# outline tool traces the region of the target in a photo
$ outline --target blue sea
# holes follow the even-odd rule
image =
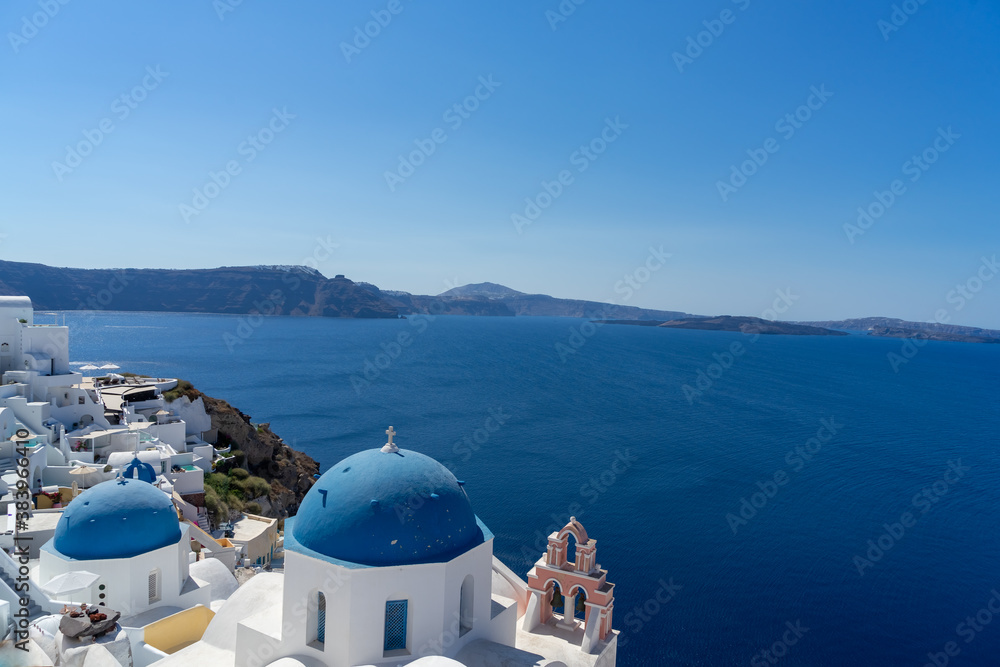
[[[614,626],[621,631],[619,665],[998,665],[1000,659],[1000,587],[1000,456],[1000,346],[933,342],[904,349],[904,341],[855,335],[843,337],[750,336],[734,333],[591,324],[570,318],[413,317],[397,321],[170,314],[69,312],[73,361],[119,364],[123,370],[189,380],[206,393],[229,401],[328,467],[352,452],[383,445],[391,423],[398,443],[446,462],[465,484],[478,515],[495,532],[495,553],[523,576],[544,548],[544,537],[574,515],[586,526],[615,590]]]

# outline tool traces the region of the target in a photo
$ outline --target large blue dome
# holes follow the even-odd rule
[[[56,527],[52,545],[60,554],[74,559],[85,560],[127,558],[179,542],[181,534],[177,512],[168,496],[148,482],[132,479],[122,478],[103,482],[83,492],[68,505]]]
[[[295,543],[324,556],[347,562],[373,566],[386,566],[445,561],[467,551],[485,539],[464,489],[448,469],[428,456],[409,450],[390,452],[375,449],[360,452],[343,460],[322,476],[307,493],[294,520],[290,548],[295,549]]]

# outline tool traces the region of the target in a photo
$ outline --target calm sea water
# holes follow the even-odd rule
[[[496,554],[523,575],[542,550],[544,536],[575,513],[598,543],[598,559],[616,586],[615,627],[622,631],[619,665],[774,665],[759,652],[774,647],[773,660],[782,665],[923,665],[954,641],[952,665],[1000,665],[1000,619],[983,610],[1000,586],[1000,468],[998,462],[1000,346],[929,342],[895,373],[886,354],[900,351],[901,341],[863,337],[762,336],[610,325],[575,336],[585,321],[560,318],[414,318],[399,321],[272,318],[250,324],[231,316],[117,313],[67,313],[73,360],[120,364],[124,370],[187,379],[210,395],[226,399],[328,467],[355,451],[384,444],[387,425],[396,427],[398,443],[448,463],[466,486],[478,514],[496,534]],[[682,387],[696,388],[700,370],[713,385],[689,402]],[[723,356],[735,342],[744,347],[731,363]],[[493,433],[484,429],[491,414],[504,421]],[[711,366],[717,353],[729,367]]]

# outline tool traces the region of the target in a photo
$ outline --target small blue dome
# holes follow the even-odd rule
[[[143,462],[138,458],[134,458],[130,464],[122,471],[122,477],[141,480],[151,484],[156,481],[157,475],[152,465]]]
[[[428,456],[412,451],[385,452],[376,449],[363,451],[344,459],[321,477],[307,493],[294,520],[292,550],[298,544],[322,555],[347,562],[375,566],[401,565],[449,560],[482,543],[485,539],[464,489],[448,469]]]
[[[127,558],[179,542],[181,534],[177,513],[169,497],[151,484],[135,479],[120,478],[101,483],[83,492],[68,505],[56,527],[53,540],[54,549],[66,557],[83,560]]]

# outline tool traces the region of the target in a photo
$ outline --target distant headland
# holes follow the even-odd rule
[[[304,266],[274,265],[193,269],[85,269],[52,267],[42,264],[0,261],[0,296],[29,296],[37,310],[90,310],[314,316],[345,318],[396,318],[402,315],[421,313],[451,315],[605,317],[624,319],[670,319],[693,316],[687,313],[526,294],[492,283],[468,285],[434,296],[382,290],[372,284],[352,281],[341,274],[329,279],[315,269]]]
[[[352,281],[341,274],[329,279],[313,267],[290,265],[268,265],[198,269],[78,269],[0,260],[0,296],[29,296],[38,310],[85,310],[136,311],[394,319],[411,314],[486,316],[537,316],[586,318],[606,322],[675,328],[795,335],[844,335],[845,330],[880,337],[918,338],[927,340],[990,343],[1000,342],[1000,331],[947,324],[908,321],[883,317],[804,322],[783,322],[731,315],[711,316],[525,293],[489,281],[452,288],[436,296],[382,289],[370,283]]]

